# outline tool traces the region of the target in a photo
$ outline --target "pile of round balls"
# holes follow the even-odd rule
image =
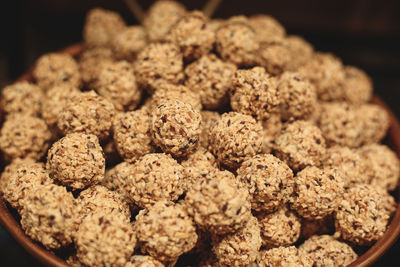
[[[358,258],[359,252],[375,243],[385,232],[396,207],[395,199],[391,195],[399,180],[399,161],[392,149],[380,143],[389,128],[389,117],[385,109],[370,102],[373,91],[372,82],[365,72],[353,66],[345,66],[340,59],[329,53],[314,51],[313,46],[299,36],[287,35],[283,26],[269,15],[237,16],[225,20],[207,18],[201,11],[189,11],[175,1],[156,1],[148,11],[142,25],[127,26],[119,14],[99,8],[88,11],[83,31],[85,49],[77,58],[61,53],[47,53],[37,60],[31,81],[16,82],[2,89],[1,107],[4,118],[0,133],[0,150],[7,165],[1,175],[0,186],[3,199],[19,213],[21,226],[29,237],[55,253],[66,247],[73,252],[64,259],[73,266],[183,266],[188,259],[193,266],[346,266]]]

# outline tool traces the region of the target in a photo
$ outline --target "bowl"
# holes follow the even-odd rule
[[[33,241],[27,236],[26,236],[19,223],[15,218],[12,211],[4,202],[0,197],[0,223],[17,242],[29,253],[44,264],[50,266],[65,267],[69,266],[64,260],[53,253],[47,250],[39,244]],[[385,234],[373,245],[361,255],[360,254],[359,258],[348,266],[352,267],[366,267],[371,265],[379,259],[396,241],[400,233],[400,207],[399,203],[400,197],[400,186],[397,187],[394,193],[397,203],[396,211]],[[373,96],[372,102],[386,109],[389,114],[390,122],[390,127],[385,141],[396,153],[400,158],[400,125],[398,120],[392,111],[377,96]],[[85,47],[83,44],[74,44],[58,52],[69,54],[74,57],[78,57]],[[33,81],[32,68],[16,80],[18,81]]]

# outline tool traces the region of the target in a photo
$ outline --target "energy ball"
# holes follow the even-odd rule
[[[242,186],[248,189],[250,196],[250,201],[252,206],[252,210],[268,212],[268,213],[276,211],[288,201],[293,189],[293,172],[283,161],[270,154],[265,154],[261,155],[257,155],[243,162],[239,169],[237,171],[237,179]]]
[[[20,159],[22,158],[15,158],[10,164],[6,165],[0,176],[0,195],[2,195],[6,193],[8,189],[7,188],[10,183],[11,177],[16,173],[19,168],[23,166],[28,164],[35,163],[35,160],[34,160],[30,158]]]
[[[201,124],[200,145],[202,147],[208,150],[209,146],[209,141],[210,137],[209,134],[211,129],[217,122],[220,118],[221,117],[219,113],[218,112],[202,110],[201,113],[202,120]]]
[[[262,67],[256,67],[246,70],[237,70],[233,79],[232,89],[230,91],[230,101],[232,109],[237,112],[252,116],[255,118],[260,120],[269,118],[270,114],[279,110],[280,99],[276,79],[269,76]]]
[[[75,200],[71,192],[67,192],[65,187],[59,186],[52,184],[48,184],[35,187],[29,191],[24,202],[24,207],[21,212],[21,225],[26,234],[34,240],[40,242],[48,249],[56,249],[67,246],[72,243],[73,236],[76,232],[79,222],[76,214],[79,210],[76,205]]]
[[[290,267],[312,267],[313,263],[312,259],[305,253],[301,251],[294,246],[284,247],[273,248],[268,250],[264,250],[260,251],[257,261],[257,266],[264,267],[281,267],[285,266]]]
[[[380,106],[375,104],[363,104],[357,108],[357,113],[359,118],[362,122],[363,126],[362,134],[363,144],[380,143],[386,135],[390,125],[390,121],[388,112]]]
[[[307,219],[321,219],[330,214],[338,208],[341,197],[344,191],[344,183],[341,174],[332,168],[326,167],[322,169],[312,166],[306,168],[299,172],[297,174],[294,180],[294,186],[292,198],[290,202],[291,209],[296,211],[301,216]]]
[[[252,157],[261,152],[263,139],[262,126],[259,124],[250,116],[235,112],[230,112],[222,115],[220,119],[210,128],[209,139],[210,149],[219,162],[231,168],[238,168],[242,162]]]
[[[175,45],[170,43],[151,43],[142,50],[137,56],[134,66],[137,82],[140,87],[146,90],[150,93],[154,93],[160,85],[167,83],[178,84],[184,79],[183,70],[183,58],[179,48]]]
[[[83,38],[86,45],[90,47],[110,47],[112,43],[116,36],[126,28],[126,25],[123,19],[118,13],[108,10],[100,8],[93,8],[87,13],[85,22],[83,30]]]
[[[86,266],[125,266],[133,252],[136,245],[136,239],[132,224],[124,218],[110,214],[106,215],[102,213],[90,215],[84,218],[74,238],[74,242],[76,247],[78,260]]]
[[[195,151],[199,144],[199,139],[201,131],[201,117],[200,112],[193,109],[191,105],[185,103],[177,100],[166,100],[159,105],[153,112],[151,130],[153,141],[158,146],[166,153],[171,154],[176,157],[184,157],[189,155]]]
[[[135,227],[137,238],[141,246],[142,251],[147,253],[158,260],[166,262],[174,261],[182,254],[189,251],[195,246],[197,239],[196,229],[192,220],[182,206],[166,201],[159,201],[147,210],[140,211],[136,218]]]
[[[218,260],[219,266],[247,266],[255,261],[257,257],[259,250],[261,246],[261,236],[260,234],[261,230],[256,218],[251,215],[247,222],[243,228],[234,233],[228,234],[222,237],[215,237],[213,241],[213,247],[212,249]]]
[[[131,189],[129,193],[129,198],[142,208],[148,208],[156,202],[160,200],[165,200],[176,201],[186,188],[184,169],[180,164],[169,155],[157,153],[151,153],[143,156],[135,162],[132,168],[132,175],[129,176],[128,181],[128,185]]]
[[[95,84],[99,76],[99,73],[104,63],[112,62],[115,60],[114,56],[114,52],[110,48],[102,47],[94,47],[85,50],[80,57],[78,62],[82,80],[83,84],[89,88],[95,88]]]
[[[199,58],[203,55],[207,54],[212,50],[215,40],[215,34],[207,26],[207,19],[203,13],[199,11],[192,11],[187,13],[172,27],[170,31],[166,37],[167,41],[174,43],[180,48],[183,55],[184,60],[188,62],[195,60]]]
[[[263,138],[262,153],[264,154],[268,154],[272,152],[274,144],[274,139],[275,139],[277,135],[279,135],[282,129],[283,125],[280,114],[278,113],[272,113],[269,118],[262,121],[263,133]]]
[[[185,68],[185,85],[192,91],[199,95],[203,106],[208,109],[217,109],[228,102],[228,92],[231,87],[234,74],[237,69],[236,65],[220,60],[215,54],[210,54],[208,55],[204,55],[196,61],[192,63]]]
[[[49,146],[52,136],[52,135],[45,122],[39,118],[21,114],[16,114],[8,117],[3,124],[0,133],[0,149],[3,153],[5,160],[9,162],[16,158],[30,158],[38,160],[44,156]]]
[[[58,127],[64,134],[73,133],[79,133],[92,134],[98,136],[100,140],[104,140],[110,135],[112,124],[112,120],[115,113],[115,109],[112,103],[97,94],[93,91],[85,92],[72,97],[59,114],[57,123]]]
[[[222,235],[234,232],[243,227],[251,215],[250,211],[251,206],[248,200],[249,196],[247,190],[238,186],[233,174],[227,171],[213,173],[204,179],[197,180],[195,184],[189,189],[184,200],[188,212],[194,219],[199,228],[209,232],[215,235]]]
[[[361,119],[358,115],[355,107],[344,102],[336,102],[334,103],[327,103],[321,104],[321,110],[318,125],[328,145],[331,146],[335,145],[346,146],[353,148],[359,147],[363,141],[363,123]]]
[[[283,246],[289,246],[296,242],[300,235],[301,226],[301,222],[294,212],[289,211],[284,205],[283,207],[273,213],[263,213],[257,214],[257,217],[261,230],[262,245],[266,248],[271,248]]]
[[[126,267],[164,267],[164,265],[160,262],[154,258],[150,256],[139,255],[135,255],[131,257],[129,261],[125,266]]]
[[[291,52],[288,46],[284,40],[274,40],[276,41],[262,42],[260,43],[258,52],[257,63],[266,69],[267,72],[272,75],[278,75],[282,74],[286,69],[287,71],[289,65],[292,58]]]
[[[304,65],[309,61],[311,60],[314,53],[314,49],[312,45],[304,39],[302,37],[295,35],[290,35],[286,37],[285,42],[291,54],[291,61],[287,63],[286,68],[291,71],[297,71],[300,67]]]
[[[132,63],[136,59],[136,55],[147,45],[147,34],[145,30],[142,26],[130,26],[127,27],[116,35],[114,40],[112,40],[112,44],[113,52],[115,53],[115,57],[120,60],[126,60]]]
[[[369,102],[372,97],[373,89],[373,84],[371,78],[362,70],[356,67],[352,66],[345,66],[344,69],[345,78],[344,83],[344,93],[346,101],[347,101],[353,104],[361,104]]]
[[[151,98],[150,113],[151,113],[160,105],[166,100],[178,100],[187,104],[190,104],[194,110],[200,111],[202,109],[202,105],[201,100],[198,93],[193,91],[187,87],[182,85],[163,84],[158,87],[157,91],[153,94]]]
[[[81,83],[81,76],[79,71],[79,67],[77,63],[72,56],[67,54],[57,53],[49,53],[42,56],[37,60],[36,65],[33,71],[33,76],[37,84],[42,90],[47,91],[52,87],[56,85],[62,84],[66,84],[77,87],[80,87]]]
[[[307,120],[315,110],[315,107],[317,103],[317,97],[314,85],[313,85],[301,74],[297,72],[285,72],[280,76],[278,84],[278,89],[281,102],[280,106],[280,110],[281,116],[283,120],[296,119],[300,119]]]
[[[185,6],[176,1],[171,1],[167,0],[165,1],[156,1],[149,9],[144,19],[143,24],[147,32],[148,37],[151,42],[164,40],[166,36],[170,30],[186,12]]]
[[[37,86],[26,81],[18,82],[11,85],[4,87],[1,93],[0,104],[5,114],[14,114],[19,113],[27,115],[36,116],[40,115],[41,111],[42,104],[44,96],[42,89]]]
[[[96,90],[98,94],[106,99],[113,104],[116,110],[120,111],[129,110],[127,111],[133,110],[137,107],[141,99],[142,93],[137,85],[133,67],[126,61],[119,61],[117,62],[109,62],[103,64],[96,82]]]
[[[385,189],[389,191],[393,191],[397,186],[399,178],[400,169],[400,165],[399,160],[396,154],[388,147],[384,145],[378,144],[373,144],[361,147],[357,152],[366,163],[365,165],[368,172],[371,175],[370,180],[370,184],[375,187],[377,186]]]
[[[301,246],[300,244],[299,250],[307,254],[311,258],[313,262],[313,266],[320,267],[325,267],[329,266],[333,267],[338,266],[347,266],[357,259],[358,257],[357,255],[349,245],[343,242],[336,240],[333,236],[327,235],[323,235],[319,236],[315,235],[306,240]]]
[[[261,42],[270,42],[268,41],[284,38],[286,34],[286,30],[285,29],[276,19],[269,15],[261,14],[256,14],[258,15],[254,15],[249,18],[249,22],[252,27],[256,33],[258,41]]]
[[[113,120],[113,138],[118,152],[125,161],[132,163],[134,162],[142,156],[146,154],[155,152],[155,147],[152,142],[150,130],[151,130],[151,119],[145,110],[137,110],[124,113],[118,113]]]
[[[46,167],[49,172],[51,178],[66,186],[71,187],[73,190],[85,188],[85,187],[99,183],[104,179],[105,167],[105,161],[103,152],[98,140],[97,136],[80,133],[72,133],[60,139],[52,145],[48,152]]]
[[[341,238],[356,245],[363,246],[370,245],[382,237],[386,230],[391,214],[387,207],[387,206],[391,201],[394,206],[395,200],[387,192],[366,184],[359,184],[348,189],[344,194],[335,213],[335,225],[336,231],[340,233]]]
[[[276,156],[287,163],[293,170],[297,171],[309,166],[319,166],[321,162],[321,158],[325,153],[325,141],[319,128],[314,125],[310,122],[300,120],[284,125],[282,131],[275,139],[274,151]]]
[[[125,202],[130,202],[129,198],[129,194],[130,188],[128,184],[128,178],[131,174],[132,176],[133,165],[127,162],[122,162],[110,169],[107,169],[105,174],[105,178],[103,179],[101,184],[110,190],[118,193],[122,196],[128,201]]]

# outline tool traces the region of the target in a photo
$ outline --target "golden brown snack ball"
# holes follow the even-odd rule
[[[208,150],[209,146],[209,136],[210,130],[213,126],[220,119],[220,115],[218,112],[212,111],[202,110],[201,113],[202,118],[201,127],[200,142],[200,146]]]
[[[195,92],[188,87],[183,85],[165,84],[160,84],[156,92],[155,91],[151,98],[150,110],[149,110],[151,114],[160,104],[166,100],[178,100],[187,104],[191,105],[194,110],[200,111],[202,108],[201,98],[197,92]]]
[[[105,47],[92,47],[94,48],[89,48],[84,51],[81,55],[78,62],[83,84],[90,88],[95,88],[95,83],[99,77],[99,73],[104,63],[111,62],[115,60],[113,51],[109,48]]]
[[[345,66],[344,69],[345,78],[344,83],[344,93],[346,101],[347,101],[353,104],[361,104],[369,102],[371,100],[373,92],[373,84],[371,78],[362,70],[356,67],[352,66]]]
[[[105,169],[105,158],[97,136],[80,133],[71,133],[60,139],[52,145],[48,152],[46,167],[49,172],[51,178],[66,186],[70,187],[74,190],[82,188],[99,183],[104,179]]]
[[[250,196],[250,201],[252,205],[252,210],[270,212],[274,212],[286,203],[289,199],[289,197],[293,191],[293,172],[285,163],[271,154],[263,154],[254,156],[243,162],[237,172],[237,179],[241,186],[248,189]]]
[[[64,134],[73,133],[83,133],[96,135],[101,140],[106,139],[110,134],[112,126],[112,122],[115,112],[114,105],[104,98],[98,95],[93,91],[89,91],[87,92],[83,92],[71,98],[58,115],[58,119],[57,123],[58,127]]]
[[[264,267],[312,267],[313,262],[311,258],[305,253],[301,251],[294,246],[285,247],[281,246],[281,247],[265,250],[261,250],[258,256],[257,262],[257,266]]]
[[[49,146],[52,136],[52,135],[45,122],[39,118],[21,114],[16,114],[8,117],[3,124],[0,133],[0,149],[3,153],[5,160],[9,162],[16,158],[30,158],[38,160],[44,156]]]
[[[112,41],[112,46],[115,57],[120,60],[126,60],[132,63],[135,59],[137,54],[148,44],[146,31],[143,26],[129,26],[125,28],[125,29],[118,33]]]
[[[362,122],[363,126],[362,134],[363,144],[380,143],[386,135],[390,125],[390,121],[388,112],[382,107],[378,105],[374,104],[363,104],[358,107],[356,111],[359,117]]]
[[[204,107],[208,109],[216,109],[228,102],[228,92],[232,84],[232,80],[237,67],[231,63],[223,61],[213,54],[205,55],[185,68],[185,85],[192,91],[200,95],[201,102]]]
[[[150,256],[144,255],[133,255],[125,266],[126,267],[164,267],[164,265],[160,262],[154,258]]]
[[[231,168],[238,168],[243,161],[261,152],[263,139],[262,126],[259,124],[250,116],[235,112],[230,112],[222,115],[220,119],[210,128],[209,139],[210,149],[219,162]]]
[[[299,120],[294,122],[285,124],[280,134],[275,139],[274,151],[276,156],[288,164],[293,170],[297,171],[309,166],[320,166],[322,156],[325,154],[325,141],[319,128],[314,125],[310,122]]]
[[[136,234],[142,251],[147,253],[151,256],[160,261],[167,262],[174,261],[182,254],[189,251],[195,246],[197,239],[196,229],[194,223],[187,213],[184,208],[177,204],[167,201],[159,201],[147,210],[143,210],[136,216],[135,227]]]
[[[259,49],[257,55],[257,63],[266,69],[267,72],[272,75],[278,75],[282,74],[286,70],[287,70],[290,63],[292,59],[292,55],[290,50],[285,40],[281,39],[283,40],[279,40],[267,42],[260,42]]]
[[[122,162],[109,169],[107,169],[105,174],[105,178],[103,179],[101,184],[110,190],[115,191],[124,197],[128,202],[132,202],[129,200],[129,194],[130,188],[128,182],[129,176],[132,175],[133,165],[127,162]]]
[[[87,46],[92,47],[110,47],[117,34],[124,30],[127,27],[122,17],[117,13],[113,11],[100,8],[93,8],[87,13],[85,23],[83,29],[83,39]]]
[[[278,113],[272,113],[268,119],[262,120],[261,125],[262,123],[263,131],[263,138],[262,153],[267,154],[272,152],[274,144],[274,140],[277,135],[281,132],[283,125],[280,114]]]
[[[314,52],[314,48],[311,44],[301,37],[296,35],[290,35],[286,37],[285,42],[291,54],[291,58],[290,62],[288,62],[286,66],[288,70],[293,71],[297,71],[300,67],[304,65],[309,61],[311,60]]]
[[[284,38],[286,34],[286,31],[282,24],[281,24],[273,17],[269,15],[261,14],[258,14],[254,15],[249,18],[249,22],[252,27],[256,33],[257,39],[260,42],[267,42],[279,39]]]
[[[7,188],[10,182],[11,177],[15,174],[18,169],[19,168],[27,164],[35,163],[35,160],[34,160],[30,158],[20,159],[22,158],[15,158],[10,164],[6,165],[0,176],[0,194],[2,195],[6,193],[8,189]]]
[[[52,87],[56,85],[62,84],[66,84],[78,87],[82,86],[81,85],[81,76],[79,71],[79,67],[77,63],[73,57],[68,54],[58,53],[49,53],[40,57],[36,62],[35,67],[33,71],[33,76],[37,84],[42,90],[47,91]]]
[[[11,114],[21,113],[26,115],[39,116],[41,112],[44,96],[42,89],[35,85],[26,81],[22,81],[7,86],[2,89],[1,94],[0,100],[0,104],[5,114]]]
[[[246,70],[237,70],[233,79],[232,89],[230,91],[230,101],[232,109],[237,112],[252,116],[257,119],[266,119],[274,112],[279,111],[280,98],[279,96],[278,85],[276,79],[268,75],[263,67],[256,67]]]

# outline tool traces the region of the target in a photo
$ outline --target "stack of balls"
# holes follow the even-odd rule
[[[185,259],[198,266],[346,266],[358,258],[357,252],[375,243],[385,232],[397,204],[390,193],[396,188],[399,177],[399,161],[395,153],[381,142],[389,128],[389,116],[383,108],[370,103],[373,85],[366,73],[356,67],[343,65],[342,61],[331,53],[318,52],[301,37],[288,35],[281,24],[269,15],[237,16],[225,20],[207,18],[201,11],[190,11],[175,1],[157,1],[149,9],[142,25],[127,26],[119,14],[99,8],[88,11],[83,31],[85,50],[77,59],[62,53],[47,53],[38,59],[33,72],[34,82],[18,82],[2,88],[1,107],[5,118],[0,131],[0,149],[7,165],[1,175],[0,186],[3,199],[21,215],[20,223],[26,234],[47,249],[56,252],[67,246],[73,252],[64,259],[73,266],[182,266]]]

